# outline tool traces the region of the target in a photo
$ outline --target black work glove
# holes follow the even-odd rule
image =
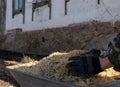
[[[120,52],[120,34],[119,32],[115,38],[114,37],[113,43],[116,49],[116,50]]]
[[[69,58],[69,62],[70,61],[67,65],[67,66],[69,73],[70,74],[74,76],[82,76],[84,74],[89,75],[96,74],[102,71],[101,67],[100,66],[99,58],[100,54],[100,50],[92,49],[94,50],[92,50],[89,52],[82,54],[81,54],[78,56],[76,56]]]
[[[108,57],[110,61],[113,65],[114,70],[120,71],[120,34],[119,32],[115,38],[114,38],[112,42],[111,41],[108,47]]]

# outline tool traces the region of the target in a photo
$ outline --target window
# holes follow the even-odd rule
[[[4,34],[6,27],[5,29],[6,21],[6,0],[0,0],[0,34]]]
[[[97,0],[97,3],[100,4],[100,0]]]
[[[65,15],[67,15],[67,5],[70,0],[65,0]]]
[[[33,4],[32,13],[32,21],[34,20],[33,16],[34,18],[34,13],[35,9],[41,7],[45,5],[48,5],[49,9],[49,19],[51,19],[51,0],[34,0]]]
[[[44,0],[35,0],[32,2],[36,3],[40,3],[38,2],[46,1]]]
[[[15,15],[22,13],[24,16],[25,10],[25,0],[14,0],[12,1],[13,3],[12,7],[13,5],[12,10],[13,8],[13,13],[12,17],[14,18]]]

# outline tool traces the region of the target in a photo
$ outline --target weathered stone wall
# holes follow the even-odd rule
[[[65,27],[59,28],[49,29],[34,31],[25,32],[21,32],[10,34],[8,34],[3,38],[3,36],[1,36],[2,39],[0,39],[0,48],[3,49],[18,51],[23,52],[28,52],[44,54],[48,54],[55,51],[68,51],[76,49],[81,49],[88,50],[94,48],[96,48],[104,50],[107,48],[107,45],[112,38],[120,31],[120,22],[116,22],[114,25],[108,22],[100,22],[92,21],[92,22],[80,24],[74,24],[67,26],[69,27]]]

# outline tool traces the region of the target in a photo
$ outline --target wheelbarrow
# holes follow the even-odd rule
[[[9,71],[11,74],[16,80],[20,85],[22,87],[83,87],[81,86],[77,86],[73,84],[70,84],[54,80],[49,79],[35,74],[22,71],[18,69],[15,69],[14,66],[17,66],[15,65],[13,66],[7,66],[6,69],[9,70]],[[107,84],[102,85],[100,86],[96,86],[99,87],[120,87],[120,80],[117,80],[117,81]]]
[[[9,70],[9,71],[11,74],[19,84],[21,87],[81,87],[83,86],[78,86],[71,84],[69,84],[57,81],[46,78],[38,75],[26,72],[25,72],[15,69],[11,66],[7,66],[6,69]]]

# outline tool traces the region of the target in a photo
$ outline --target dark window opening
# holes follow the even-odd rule
[[[23,24],[25,19],[24,16],[25,18],[25,0],[12,0],[13,6],[12,4],[13,8],[12,6],[13,12],[12,16],[14,19],[14,16],[21,13],[22,15],[23,13]]]
[[[100,0],[97,0],[97,3],[100,4]]]
[[[32,22],[34,19],[34,15],[35,9],[41,7],[45,5],[48,5],[49,9],[49,19],[51,19],[51,0],[39,0],[41,1],[37,0],[34,2],[33,1],[32,8]]]
[[[67,15],[67,5],[70,0],[65,0],[65,15]]]

